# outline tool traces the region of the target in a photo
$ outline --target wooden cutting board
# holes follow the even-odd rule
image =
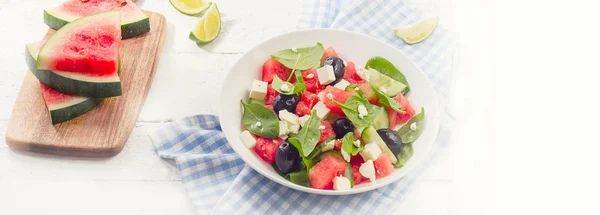
[[[163,15],[152,12],[144,11],[150,18],[150,32],[134,38],[123,40],[120,47],[122,96],[108,98],[101,102],[98,106],[87,113],[72,120],[58,124],[52,125],[49,114],[43,100],[38,80],[28,71],[17,98],[7,130],[6,137],[6,142],[11,148],[58,155],[99,157],[114,156],[120,152],[129,138],[153,80],[157,67],[164,39],[166,22]],[[54,30],[49,30],[46,38],[52,34]],[[25,59],[23,63],[25,68]]]

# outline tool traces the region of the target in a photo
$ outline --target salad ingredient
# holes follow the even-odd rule
[[[291,137],[287,140],[299,150],[301,156],[304,157],[308,156],[313,150],[319,141],[321,136],[321,132],[318,127],[321,125],[320,119],[316,115],[316,111],[313,111],[310,116],[304,127],[299,131],[297,136]],[[296,120],[297,122],[297,117]]]
[[[36,70],[32,71],[39,81],[51,88],[63,93],[95,98],[117,96],[121,95],[121,85],[118,73],[119,69],[118,54],[121,35],[121,28],[119,11],[109,11],[88,16],[78,19],[65,25],[50,37],[38,53]]]
[[[306,90],[313,93],[317,93],[323,90],[324,87],[320,84],[319,78],[316,70],[315,69],[312,69],[305,71],[301,74],[304,80],[306,88]]]
[[[347,99],[345,104],[340,103],[336,101],[333,102],[341,108],[350,121],[352,121],[355,126],[359,128],[363,128],[370,125],[370,124],[383,109],[378,106],[372,105],[364,99],[357,96],[352,96]]]
[[[280,79],[283,80],[287,80],[287,79],[290,75],[292,71],[292,70],[286,67],[278,61],[274,59],[270,58],[263,64],[262,71],[262,81],[264,81],[270,83],[273,81],[274,76],[276,76]]]
[[[328,65],[332,67],[334,73],[335,79],[334,81],[330,83],[330,85],[334,85],[338,83],[342,78],[344,75],[345,71],[345,67],[344,62],[341,58],[334,56],[329,56],[323,61],[322,66],[324,67],[328,66]]]
[[[278,148],[275,155],[275,165],[281,173],[286,174],[290,173],[295,172],[299,169],[300,161],[300,156],[298,150],[293,146],[287,142],[283,142]]]
[[[254,103],[248,104],[243,101],[241,101],[243,108],[243,114],[242,121],[246,129],[253,133],[266,138],[275,138],[279,136],[279,121],[275,113],[264,106],[259,104]],[[257,126],[257,122],[259,123]]]
[[[282,110],[286,110],[291,113],[295,113],[296,111],[296,107],[300,99],[297,95],[288,95],[280,94],[275,97],[274,102],[274,111],[278,113]]]
[[[367,160],[360,166],[359,170],[360,174],[367,178],[372,182],[374,182],[376,179],[376,174],[374,165],[372,160]]]
[[[350,92],[354,94],[359,95],[359,91],[362,91],[363,94],[371,104],[377,104],[378,102],[378,98],[371,87],[368,82],[363,82],[356,85],[350,85],[347,89],[346,87],[346,91]],[[358,91],[357,89],[358,87]]]
[[[298,116],[294,114],[289,112],[286,110],[283,110],[279,111],[279,118],[284,121],[291,125],[298,124]]]
[[[393,173],[394,169],[395,169],[388,157],[383,154],[381,154],[377,159],[373,160],[373,164],[375,169],[376,177],[378,179],[389,175]]]
[[[272,58],[278,61],[287,67],[287,68],[301,70],[306,70],[318,67],[320,59],[324,52],[323,46],[319,43],[316,45],[311,47],[299,48],[295,51],[291,49],[287,49],[281,50],[271,55]]]
[[[351,121],[346,118],[340,118],[335,121],[334,122],[332,126],[335,132],[337,140],[343,138],[346,134],[354,131],[355,127],[352,123]]]
[[[198,43],[202,44],[211,42],[219,35],[221,28],[221,19],[219,10],[216,3],[212,3],[205,14],[201,17],[199,21],[193,30],[189,33],[189,38]]]
[[[276,96],[279,95],[279,91],[278,93],[275,89],[274,90],[271,84],[270,83],[267,87],[267,93],[265,99],[265,105],[273,105]]]
[[[309,115],[311,111],[315,105],[319,100],[317,95],[308,91],[304,91],[301,98],[300,102],[297,104],[296,109],[296,114],[300,116],[304,116]],[[302,123],[299,124],[302,125]]]
[[[394,153],[390,150],[374,128],[373,126],[368,126],[362,131],[361,138],[362,139],[364,143],[376,143],[384,154],[388,157],[390,161],[394,164],[398,161]]]
[[[339,79],[341,80],[336,84],[333,86],[339,89],[344,90],[350,85],[351,85],[351,83],[343,79]]]
[[[364,160],[359,156],[355,157],[353,157],[350,163],[352,171],[353,181],[353,186],[356,185],[369,181],[369,179],[363,176],[359,171],[360,166],[364,163]]]
[[[320,144],[325,141],[332,138],[335,138],[335,133],[331,125],[328,121],[322,121],[320,126],[319,127],[320,133],[320,137],[318,142],[316,143],[319,144]]]
[[[345,80],[352,84],[358,84],[364,82],[366,82],[357,74],[356,65],[352,62],[348,62],[346,66],[345,67],[345,72],[343,78]]]
[[[242,142],[246,145],[246,147],[250,149],[255,147],[257,141],[255,137],[247,130],[245,130],[240,134],[240,138]]]
[[[381,149],[379,147],[376,143],[372,142],[374,143],[369,143],[365,145],[363,150],[360,153],[360,154],[364,161],[365,160],[374,160],[378,158],[382,153]]]
[[[44,22],[51,28],[57,30],[69,23],[82,17],[103,12],[112,11],[119,9],[120,13],[120,26],[122,39],[125,39],[135,37],[150,31],[150,26],[149,17],[137,7],[135,3],[129,0],[89,0],[85,1],[79,0],[68,0],[60,5],[58,7],[44,10]]]
[[[372,87],[380,90],[383,89],[385,90],[384,94],[388,96],[393,97],[398,94],[399,94],[408,89],[405,85],[391,78],[380,73],[376,70],[370,68],[366,70],[369,72],[369,82]]]
[[[288,124],[289,133],[294,134],[298,134],[300,127],[300,125],[296,124]]]
[[[400,28],[394,29],[394,34],[406,43],[409,44],[416,44],[421,42],[427,38],[432,34],[436,27],[439,21],[439,16],[434,16],[422,20],[415,24],[406,26]]]
[[[320,102],[319,102],[314,105],[313,110],[315,110],[317,115],[320,119],[324,119],[325,118],[329,115],[330,111],[330,109],[326,107],[324,103]]]
[[[290,173],[288,175],[290,181],[296,184],[307,187],[309,186],[308,177],[307,171],[303,170],[304,171],[301,171]]]
[[[403,108],[399,108],[405,112],[406,113],[400,113],[390,108],[386,108],[390,117],[390,128],[395,128],[397,125],[406,123],[407,122],[415,115],[415,111],[410,104],[406,97],[401,94],[399,94],[393,99],[396,100],[402,107]]]
[[[254,149],[257,155],[267,163],[272,165],[275,161],[276,152],[280,144],[282,144],[284,141],[280,138],[271,139],[262,137],[258,137]]]
[[[318,75],[319,83],[322,85],[329,85],[329,84],[334,82],[336,79],[333,67],[330,65],[326,65],[316,70]]]
[[[414,151],[413,150],[412,143],[405,143],[407,144],[403,144],[402,148],[401,153],[398,154],[397,159],[398,160],[394,165],[394,167],[399,168],[403,167],[413,155]]]
[[[401,149],[403,144],[403,142],[398,133],[393,130],[389,129],[380,129],[376,131],[378,134],[385,143],[389,149],[393,152],[394,155],[399,155],[397,154],[401,153]]]
[[[373,90],[378,98],[380,103],[381,103],[386,106],[389,107],[395,111],[399,113],[405,114],[406,112],[403,110],[401,110],[402,106],[401,104],[392,98],[388,97],[383,91],[380,91],[386,89],[382,87],[382,89],[381,90],[377,89],[373,89]]]
[[[404,143],[411,143],[415,141],[420,136],[424,129],[425,119],[424,121],[425,113],[424,108],[422,108],[420,113],[411,118],[406,124],[399,129],[397,133],[401,139]]]
[[[338,176],[344,173],[346,168],[346,162],[341,158],[330,153],[325,153],[320,161],[310,168],[308,172],[308,176],[311,187],[318,189],[333,189],[333,179]]]
[[[333,186],[335,190],[339,190],[341,191],[346,190],[350,190],[351,186],[350,181],[348,178],[341,176],[336,176],[334,179],[334,184]]]
[[[267,92],[267,88],[268,84],[269,83],[257,80],[252,81],[252,85],[249,96],[251,99],[260,100],[264,100],[266,96]]]
[[[290,133],[288,126],[288,123],[287,122],[279,121],[279,137],[283,137]],[[282,138],[285,139],[287,138]]]
[[[329,109],[331,113],[341,116],[345,116],[345,115],[340,106],[337,105],[333,102],[334,100],[340,103],[346,103],[346,101],[349,97],[353,95],[352,93],[341,90],[336,88],[332,86],[327,86],[323,92],[324,94],[323,98],[321,100],[325,106]],[[327,95],[331,95],[331,97],[329,96],[324,96]]]
[[[321,152],[325,152],[331,150],[333,150],[335,145],[335,139],[330,139],[332,140],[326,141],[322,144],[320,144],[324,146],[321,148]]]
[[[402,84],[399,85],[397,84],[387,84],[388,91],[387,95],[391,96],[395,96],[395,89],[400,89],[401,93],[405,95],[410,91],[410,87],[404,75],[390,62],[383,57],[375,56],[368,60],[366,64],[366,68],[373,69],[379,73],[373,73],[371,69],[370,72],[369,80],[373,86],[379,87],[384,86],[385,83],[391,83],[384,78],[388,77]],[[379,78],[377,80],[373,80],[374,76]],[[380,73],[386,77],[379,76]]]
[[[389,128],[390,124],[389,115],[387,111],[381,111],[379,115],[375,118],[371,125],[377,130],[380,129],[385,128]]]
[[[210,1],[200,0],[169,0],[169,1],[174,8],[180,12],[187,15],[193,15],[191,16],[199,15],[204,11],[210,7],[211,3]]]
[[[349,154],[350,155],[354,156],[356,155],[364,149],[364,148],[359,142],[358,147],[355,143],[355,138],[353,132],[350,132],[345,135],[342,140],[342,145],[341,150],[342,154],[345,152]]]
[[[325,51],[322,57],[321,58],[320,62],[322,63],[327,57],[332,56],[339,57],[339,56],[336,52],[332,47],[328,47]]]

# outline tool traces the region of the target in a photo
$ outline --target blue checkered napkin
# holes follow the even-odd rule
[[[439,136],[426,160],[418,167],[399,181],[380,189],[360,194],[344,196],[324,196],[305,193],[282,186],[261,175],[246,165],[227,143],[216,116],[208,115],[197,115],[167,124],[149,137],[155,146],[157,154],[163,158],[174,160],[181,174],[184,186],[199,214],[335,214],[362,213],[377,214],[388,213],[399,204],[400,200],[418,177],[448,145],[450,131],[452,120],[443,113]],[[308,0],[305,5],[297,28],[318,28],[329,27],[356,31],[373,36],[391,44],[411,57],[426,73],[433,84],[443,107],[447,98],[453,52],[453,40],[446,31],[438,27],[431,37],[417,45],[409,46],[393,36],[392,29],[400,25],[416,22],[421,18],[400,1],[371,0],[353,1],[331,0]]]

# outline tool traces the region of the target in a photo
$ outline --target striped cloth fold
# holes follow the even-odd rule
[[[383,214],[388,213],[398,206],[402,198],[411,186],[426,169],[434,162],[441,152],[447,151],[453,119],[443,112],[441,119],[440,130],[436,141],[426,159],[416,168],[400,180],[382,188],[359,194],[343,196],[323,196],[297,191],[278,184],[261,175],[245,164],[228,144],[219,124],[217,116],[211,115],[196,115],[166,124],[149,136],[156,149],[156,153],[162,158],[174,160],[181,175],[185,189],[193,203],[198,214],[341,214],[358,213]],[[437,94],[441,106],[445,107],[447,99],[455,47],[454,39],[448,31],[439,26],[429,38],[423,42],[415,45],[407,45],[393,35],[392,29],[399,26],[416,22],[422,17],[400,1],[390,0],[309,0],[304,3],[298,24],[298,29],[315,28],[334,28],[355,31],[375,37],[392,45],[406,54],[419,65],[429,78]]]

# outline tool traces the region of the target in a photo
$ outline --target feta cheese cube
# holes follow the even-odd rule
[[[304,127],[304,126],[310,117],[310,115],[304,115],[306,116],[299,117],[299,125],[303,127]]]
[[[357,109],[359,115],[359,119],[360,117],[361,119],[366,116],[368,115],[368,110],[367,112],[366,106],[365,106],[361,104],[360,104]]]
[[[329,141],[325,143],[322,143],[326,145],[321,149],[321,152],[325,152],[331,150],[333,150],[335,146],[335,140],[330,140],[332,141]]]
[[[289,132],[288,128],[288,124],[287,122],[279,121],[279,136],[281,137],[287,135]]]
[[[337,89],[345,90],[350,84],[349,82],[343,79],[341,81],[334,85],[334,87],[339,88]]]
[[[279,111],[279,118],[284,121],[288,123],[288,124],[295,125],[293,124],[297,125],[298,123],[298,116],[292,113],[291,113],[284,109],[284,110]]]
[[[316,70],[318,71],[317,72],[320,84],[322,85],[326,85],[336,80],[333,67],[330,65],[326,65]]]
[[[362,79],[367,81],[368,82],[369,80],[370,72],[366,69],[363,67],[358,67],[357,65],[357,73]]]
[[[377,160],[380,155],[383,152],[375,142],[373,142],[365,145],[363,150],[359,152],[359,153],[363,159],[364,160]]]
[[[341,176],[336,176],[334,179],[333,184],[334,182],[334,189],[337,190],[350,190],[351,186],[349,179],[345,177]]]
[[[324,130],[326,127],[322,125],[320,127],[319,125],[319,130]]]
[[[417,127],[416,122],[414,122],[410,125],[410,129],[414,131],[416,131]]]
[[[356,140],[352,143],[357,147],[360,147],[361,145],[361,141],[360,140]]]
[[[252,84],[252,85],[249,96],[250,98],[258,100],[264,100],[267,92],[267,86],[268,84],[269,83],[258,80],[254,80]]]
[[[246,148],[254,148],[255,144],[256,144],[256,140],[254,136],[247,130],[245,130],[240,134],[240,138],[243,143],[248,147]]]
[[[325,106],[324,103],[320,102],[318,102],[313,108],[313,110],[316,110],[316,115],[321,119],[323,119],[327,117],[330,111],[330,109]]]
[[[342,149],[343,150],[340,150],[342,155],[345,161],[346,159],[347,163],[348,161],[349,163],[351,158],[349,154]]]
[[[288,124],[288,129],[289,133],[298,134],[298,133],[300,129],[300,125],[296,124]]]
[[[366,162],[362,164],[359,168],[359,173],[365,177],[370,179],[371,182],[375,181],[376,177],[375,171],[374,164],[372,160],[367,160]]]

